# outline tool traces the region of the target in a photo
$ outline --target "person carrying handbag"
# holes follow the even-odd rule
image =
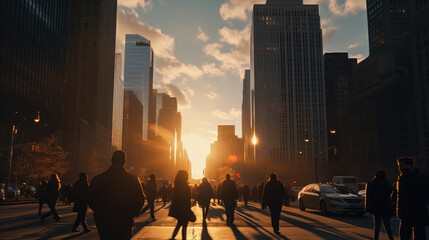
[[[178,232],[182,226],[182,239],[186,239],[187,232],[187,228],[189,221],[196,220],[195,214],[191,211],[191,190],[188,184],[188,175],[187,171],[183,170],[179,170],[175,178],[174,182],[174,186],[172,198],[172,203],[169,212],[169,216],[173,217],[177,219],[177,224],[173,232],[171,239],[174,239],[178,233]]]

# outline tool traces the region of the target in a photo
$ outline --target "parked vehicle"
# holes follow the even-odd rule
[[[333,183],[336,184],[343,184],[351,189],[356,192],[357,192],[361,189],[358,189],[358,184],[355,176],[334,176],[332,180]]]
[[[342,184],[316,184],[310,184],[305,187],[299,192],[298,196],[299,206],[300,210],[305,211],[306,208],[320,210],[322,214],[326,214],[328,212],[346,213],[347,212],[351,213],[355,213],[362,216],[365,212],[364,203],[364,198],[360,196],[348,187]]]
[[[16,187],[8,187],[6,191],[7,198],[17,198],[20,194],[20,190]]]

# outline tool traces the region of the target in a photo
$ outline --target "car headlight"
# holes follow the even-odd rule
[[[328,197],[328,199],[336,202],[341,202],[342,204],[343,200],[340,198]]]

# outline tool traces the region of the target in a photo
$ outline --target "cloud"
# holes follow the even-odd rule
[[[349,58],[356,58],[358,62],[358,63],[364,60],[365,58],[366,57],[362,54],[358,54],[354,55],[350,55]]]
[[[217,98],[218,94],[214,93],[216,92],[211,91],[207,94],[206,95],[207,97],[211,99],[213,99]]]
[[[335,15],[341,16],[345,16],[353,14],[355,14],[360,10],[366,10],[366,1],[364,0],[347,0],[343,3],[339,3],[339,1],[337,0],[329,0],[329,8],[331,12]]]
[[[267,1],[265,0],[228,0],[228,1],[222,4],[219,10],[220,15],[221,17],[224,21],[237,19],[236,20],[246,21],[247,19],[247,12],[251,11],[253,9],[253,5],[256,4],[263,4]]]
[[[181,77],[184,78],[188,77],[192,79],[197,79],[203,75],[203,71],[195,65],[184,63],[177,59],[174,53],[175,43],[174,37],[162,32],[160,29],[153,27],[139,20],[139,17],[137,13],[134,9],[128,10],[119,7],[117,15],[117,24],[116,47],[116,52],[124,52],[125,40],[125,34],[139,34],[151,41],[151,46],[154,50],[155,58],[156,72],[163,83],[171,83],[173,80]]]
[[[359,47],[363,45],[363,42],[359,42],[351,44],[348,46],[348,48],[349,50],[358,48]]]
[[[215,76],[225,76],[225,72],[218,68],[215,63],[210,63],[212,64],[205,63],[207,64],[202,65],[203,72],[208,75],[212,77]]]
[[[190,101],[189,100],[182,90],[181,90],[176,86],[172,84],[162,84],[162,83],[158,85],[153,86],[158,90],[159,93],[166,93],[171,97],[176,97],[178,105],[179,105],[180,109],[186,109],[191,107]]]
[[[249,67],[250,59],[250,26],[246,26],[241,30],[231,29],[226,26],[218,30],[220,35],[219,42],[207,44],[203,50],[205,54],[212,57],[218,61],[222,70],[227,71],[231,71],[239,76],[243,75],[244,69]]]
[[[207,42],[210,38],[199,26],[198,28],[198,32],[199,32],[196,38],[197,39],[203,42]]]
[[[234,120],[236,121],[241,119],[241,110],[240,110],[236,108],[232,108],[227,112],[225,112],[219,109],[216,109],[216,110],[212,112],[212,116],[214,116],[224,120],[229,120],[234,121]]]
[[[332,20],[330,19],[321,19],[321,24],[323,41],[324,43],[329,42],[333,38],[337,31],[337,27],[334,26]]]
[[[145,11],[151,10],[152,6],[152,1],[150,0],[119,0],[118,2],[118,6],[120,6],[132,9],[135,8],[139,7],[143,9]]]

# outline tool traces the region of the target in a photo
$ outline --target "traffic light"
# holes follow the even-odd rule
[[[338,155],[338,150],[336,145],[334,148],[334,155]]]
[[[298,182],[295,180],[294,179],[293,184],[296,184]]]
[[[236,174],[237,178],[241,178],[241,175],[242,174],[238,173]]]

